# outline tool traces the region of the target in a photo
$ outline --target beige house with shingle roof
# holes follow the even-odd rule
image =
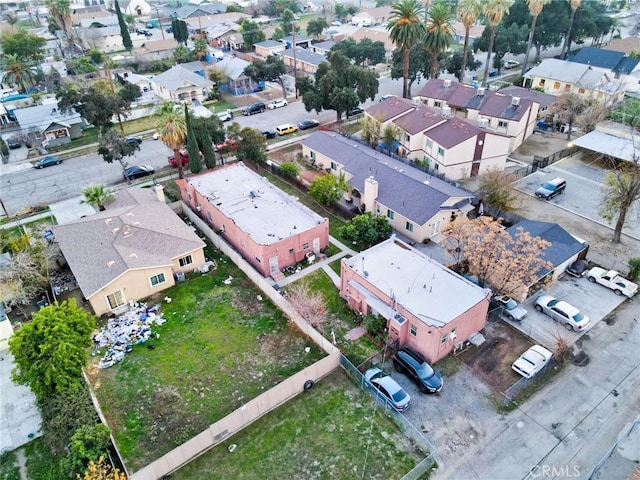
[[[71,223],[53,227],[55,238],[84,296],[91,305],[96,315],[101,315],[127,305],[130,300],[140,300],[174,285],[176,272],[191,272],[205,262],[203,241],[177,216],[165,202],[161,187],[156,187],[155,193],[152,189],[129,188],[117,192],[115,200],[108,205],[106,210]]]

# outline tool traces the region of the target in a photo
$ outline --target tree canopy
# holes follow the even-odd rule
[[[365,249],[370,247],[390,237],[393,228],[385,216],[377,215],[372,215],[370,211],[363,214],[359,215],[348,221],[341,228],[341,232],[344,237],[349,240],[356,243],[360,248]]]
[[[309,21],[307,25],[306,34],[316,39],[321,37],[322,33],[329,25],[327,21],[324,17],[319,17]]]
[[[255,44],[263,41],[266,39],[266,35],[258,23],[250,20],[244,20],[241,25],[241,31],[245,47],[250,51],[252,51]]]
[[[303,102],[307,111],[314,110],[319,113],[324,110],[336,110],[337,121],[341,120],[342,114],[369,99],[373,100],[378,91],[378,74],[367,68],[354,65],[349,58],[338,52],[330,52],[327,62],[321,63],[315,76],[315,81],[305,78],[296,80],[297,87],[302,95]]]
[[[308,191],[311,196],[319,203],[329,206],[335,201],[339,199],[344,192],[346,187],[346,184],[343,173],[339,179],[335,175],[328,173],[323,176],[315,178],[311,183]]]
[[[119,4],[118,0],[115,0],[115,9],[120,29],[121,36],[124,48],[129,52],[133,49],[133,44],[129,33],[128,26],[122,14]]]
[[[43,307],[33,315],[33,321],[24,324],[9,341],[9,346],[17,367],[12,376],[16,383],[28,385],[40,403],[48,397],[64,390],[80,390],[84,388],[84,382],[82,378],[82,370],[87,360],[87,347],[91,345],[91,334],[95,324],[93,317],[75,304],[75,298]]]
[[[239,142],[239,147],[236,151],[236,156],[238,160],[249,161],[256,163],[263,163],[267,160],[266,153],[266,140],[261,131],[248,127],[244,127],[240,132],[239,136],[241,140]]]
[[[31,63],[34,67],[36,62],[41,61],[44,57],[43,49],[47,41],[42,37],[30,34],[23,30],[16,30],[15,32],[9,33],[4,33],[1,38],[2,48],[4,55],[14,55],[26,62]]]
[[[244,69],[244,74],[252,80],[256,82],[267,81],[276,82],[282,87],[283,95],[286,99],[286,90],[284,82],[284,76],[286,73],[286,67],[283,61],[279,56],[271,55],[264,60],[257,60],[253,62]]]
[[[372,41],[371,39],[365,38],[358,42],[352,38],[348,37],[334,45],[331,50],[333,52],[339,52],[351,59],[358,65],[362,66],[369,65],[373,65],[384,62],[386,53],[384,43],[380,41]]]

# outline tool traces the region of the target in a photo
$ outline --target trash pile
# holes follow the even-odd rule
[[[123,360],[126,354],[132,351],[132,345],[143,343],[152,337],[151,324],[161,325],[167,321],[161,314],[159,305],[148,307],[145,303],[131,302],[129,310],[120,316],[109,319],[107,326],[102,328],[100,332],[93,336],[94,346],[99,349],[106,347],[107,351],[99,363],[98,368],[108,368]]]

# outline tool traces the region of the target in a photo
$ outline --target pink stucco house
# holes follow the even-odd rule
[[[422,353],[430,362],[436,362],[464,343],[473,335],[480,332],[486,324],[491,291],[477,286],[416,249],[393,237],[351,258],[342,260],[340,293],[350,306],[363,314],[381,315],[386,319],[390,342],[397,341],[401,347],[407,345]]]
[[[318,253],[329,244],[328,219],[320,216],[248,168],[241,161],[202,174],[177,181],[184,202],[213,228],[217,231],[255,268],[265,277],[271,277],[277,281],[284,277],[280,269],[304,260],[309,252]]]

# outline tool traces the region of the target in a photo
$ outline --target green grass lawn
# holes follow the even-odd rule
[[[344,372],[338,370],[316,384],[311,391],[301,394],[171,475],[175,480],[244,479],[381,479],[400,478],[426,456],[426,453],[416,452],[390,419],[376,407],[368,395],[352,384]],[[233,452],[228,452],[231,444],[237,445]]]
[[[251,399],[323,357],[324,353],[290,326],[281,312],[268,300],[258,298],[259,292],[234,264],[218,253],[215,258],[218,263],[217,271],[206,275],[194,274],[187,276],[187,281],[164,291],[158,299],[150,300],[150,305],[167,296],[174,300],[161,306],[168,321],[160,327],[153,327],[159,336],[149,341],[157,347],[151,351],[146,344],[139,345],[119,364],[107,370],[95,369],[99,356],[95,357],[89,370],[91,381],[128,468],[135,471],[202,431],[209,425],[235,410]],[[224,285],[223,280],[232,275],[232,285]],[[305,346],[311,346],[311,352],[305,353]]]
[[[337,345],[344,354],[354,365],[358,365],[379,351],[380,347],[374,344],[366,335],[355,341],[345,339],[344,335],[349,331],[357,326],[356,322],[345,301],[339,295],[338,291],[329,277],[323,270],[317,270],[296,282],[306,282],[310,287],[312,291],[320,291],[324,298],[327,311],[327,320],[319,326],[325,338],[331,339],[331,331],[335,333]]]
[[[329,267],[335,272],[339,275],[341,274],[341,264],[342,258],[343,258],[347,259],[352,257],[349,255],[347,255],[343,257],[330,263],[329,262]]]

